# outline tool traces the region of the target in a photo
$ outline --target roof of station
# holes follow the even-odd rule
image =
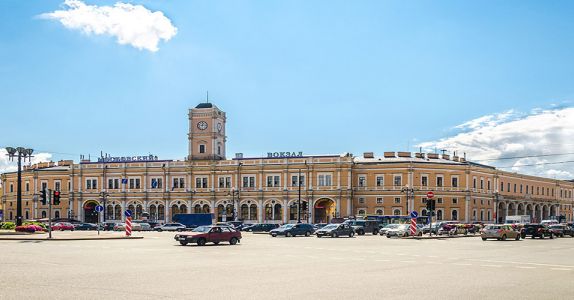
[[[200,103],[194,108],[199,109],[213,108],[215,106],[211,103],[207,102],[203,103]]]

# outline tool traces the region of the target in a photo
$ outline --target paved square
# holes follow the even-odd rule
[[[139,240],[70,241],[1,241],[0,272],[0,299],[100,299],[104,298],[179,299],[436,299],[571,299],[571,285],[574,278],[574,239],[568,238],[550,240],[494,241],[483,242],[478,238],[463,238],[443,240],[404,240],[373,236],[334,239],[313,237],[273,238],[267,235],[246,233],[240,245],[181,246],[173,239],[174,233],[138,233],[146,238]],[[59,236],[92,235],[96,233],[58,233]]]

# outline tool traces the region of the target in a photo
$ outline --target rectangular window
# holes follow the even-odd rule
[[[202,144],[200,145],[199,146],[199,153],[205,153],[206,151],[206,146]]]
[[[505,183],[501,182],[500,187],[501,192],[505,191],[504,190],[504,184]]]
[[[437,204],[443,204],[443,198],[437,198]]]
[[[174,189],[179,188],[179,179],[177,178],[173,178],[173,183],[172,188]]]
[[[151,188],[154,189],[161,189],[162,187],[162,178],[152,178],[151,181]]]
[[[47,182],[43,182],[41,183],[42,189],[43,190],[47,190]]]
[[[92,181],[88,179],[87,181],[86,179],[86,189],[88,190],[92,188],[91,185],[92,187],[91,183]]]
[[[376,183],[377,187],[382,187],[384,184],[384,180],[383,176],[377,176],[376,179]]]
[[[484,189],[484,180],[482,177],[480,180],[480,189]]]
[[[458,187],[458,177],[452,177],[452,187]]]
[[[507,183],[507,192],[510,192],[511,190],[511,183]]]
[[[376,203],[379,204],[383,204],[383,198],[381,197],[377,197],[376,199]]]
[[[366,177],[364,176],[359,176],[358,181],[358,186],[361,187],[365,187],[366,185]]]
[[[135,189],[135,180],[134,178],[130,178],[129,181],[129,189]]]
[[[292,179],[291,186],[293,187],[297,187],[298,185],[298,175],[292,175],[291,178]],[[300,178],[299,184],[302,186],[305,186],[305,177],[303,174]]]
[[[453,205],[459,204],[458,203],[458,198],[452,198],[452,201]]]
[[[318,186],[331,186],[332,182],[332,176],[329,174],[319,174],[318,177]]]
[[[399,187],[402,186],[402,176],[400,175],[395,175],[394,178],[393,182],[395,187]]]
[[[242,179],[243,183],[243,187],[246,188],[254,188],[255,186],[255,177],[253,176],[244,176]]]
[[[399,197],[395,197],[394,200],[395,205],[396,204],[400,204],[401,202],[401,198]]]
[[[436,186],[439,187],[443,187],[443,177],[441,176],[437,176],[436,181]]]
[[[428,185],[428,177],[426,176],[422,176],[421,179],[421,185],[425,187],[429,186]]]
[[[517,191],[517,184],[514,184],[514,193],[518,192]]]
[[[521,183],[520,188],[520,193],[523,193],[523,186]]]
[[[29,182],[26,182],[25,187],[26,192],[29,192]]]
[[[487,189],[490,190],[491,190],[491,183],[490,178],[487,182]]]
[[[202,188],[207,188],[208,186],[208,179],[209,178],[205,177],[203,178],[202,179]]]
[[[359,197],[358,200],[359,204],[365,204],[365,198],[363,197]]]
[[[473,178],[473,188],[476,189],[477,187],[477,179],[475,178]]]
[[[219,188],[224,188],[225,186],[225,178],[223,177],[219,177],[218,182],[219,180],[219,185],[218,183]]]

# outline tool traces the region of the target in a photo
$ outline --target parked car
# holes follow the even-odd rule
[[[58,230],[60,231],[64,231],[68,230],[70,231],[74,231],[75,228],[74,227],[71,223],[63,222],[59,222],[61,223],[56,223],[52,225],[51,230],[54,231]]]
[[[374,220],[348,220],[343,223],[346,223],[353,227],[355,231],[355,233],[359,235],[363,235],[367,232],[371,233],[375,235],[379,233],[379,222]]]
[[[410,224],[401,224],[395,228],[391,228],[386,231],[386,234],[387,238],[391,238],[392,236],[401,237],[406,237],[411,236],[410,228]],[[415,231],[415,236],[422,236],[422,226],[421,226],[417,224]]]
[[[101,223],[103,230],[107,231],[111,231],[114,230],[114,226],[116,225],[116,222],[103,222],[105,223]]]
[[[86,223],[79,223],[81,224],[76,224],[74,227],[75,230],[86,231],[94,230],[98,230],[98,226],[96,224]]]
[[[388,224],[379,230],[379,234],[382,236],[386,236],[386,234],[388,230],[397,228],[402,224]]]
[[[313,225],[315,226],[314,227],[317,229],[319,229],[329,224],[330,223],[317,223]]]
[[[174,238],[177,241],[183,246],[187,245],[189,243],[197,243],[198,246],[202,246],[209,242],[211,242],[217,245],[221,242],[228,242],[232,245],[239,243],[242,237],[241,232],[234,230],[228,226],[216,226],[211,225],[207,226],[200,226],[194,229],[188,233],[184,233],[176,234]]]
[[[151,225],[150,224],[146,222],[141,220],[136,220],[138,221],[134,221],[133,220],[132,227],[134,223],[138,223],[141,228],[140,231],[151,231],[152,229]]]
[[[116,223],[113,229],[115,231],[125,231],[125,228],[126,224],[124,223]],[[142,227],[141,223],[132,223],[132,232],[137,231],[142,231]]]
[[[574,237],[574,232],[570,226],[559,224],[549,225],[549,229],[555,236],[559,237],[563,237],[566,235],[570,235],[568,236]]]
[[[354,229],[348,224],[340,223],[342,224],[329,224],[318,230],[315,233],[318,238],[325,236],[335,237],[346,236],[353,237],[355,233]]]
[[[522,237],[520,231],[515,230],[511,225],[505,225],[492,224],[490,225],[486,225],[481,231],[481,237],[483,241],[485,241],[490,238],[494,238],[495,239],[504,241],[510,239],[518,240]]]
[[[186,230],[186,226],[180,223],[166,223],[166,224],[159,226],[155,227],[154,230],[159,232],[166,231],[176,231],[180,232]]]
[[[438,231],[446,224],[453,224],[460,223],[457,221],[437,221],[439,222],[432,223],[432,233],[434,234],[438,234]],[[431,232],[431,225],[428,224],[423,227],[423,234],[427,234]]]
[[[257,223],[259,224],[254,224],[251,226],[244,228],[244,231],[251,232],[268,232],[274,229],[279,227],[279,225],[277,224],[271,224]]]
[[[283,235],[287,237],[294,237],[298,235],[310,236],[315,230],[311,224],[306,224],[303,223],[299,224],[286,224],[278,228],[272,230],[268,233],[273,237],[275,237],[279,235]]]
[[[526,224],[522,230],[521,234],[521,238],[527,238],[525,237],[530,236],[533,238],[540,237],[542,240],[544,237],[548,237],[552,239],[554,238],[554,235],[545,224]]]

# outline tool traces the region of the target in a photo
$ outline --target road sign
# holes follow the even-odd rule
[[[417,218],[418,216],[418,215],[417,211],[413,211],[410,213],[410,217],[413,218]]]
[[[127,209],[129,210],[125,210],[124,214],[126,218],[127,217],[131,217],[132,215],[132,214],[131,210]]]
[[[103,206],[99,205],[98,205],[95,207],[95,211],[99,213],[103,211],[104,210]]]
[[[132,221],[130,216],[129,215],[126,219],[126,223],[125,230],[126,236],[131,236],[132,230]],[[130,211],[128,210],[126,210],[126,213]],[[131,215],[131,212],[130,213]]]
[[[426,195],[428,199],[430,199],[434,197],[434,192],[430,191],[426,193]]]

